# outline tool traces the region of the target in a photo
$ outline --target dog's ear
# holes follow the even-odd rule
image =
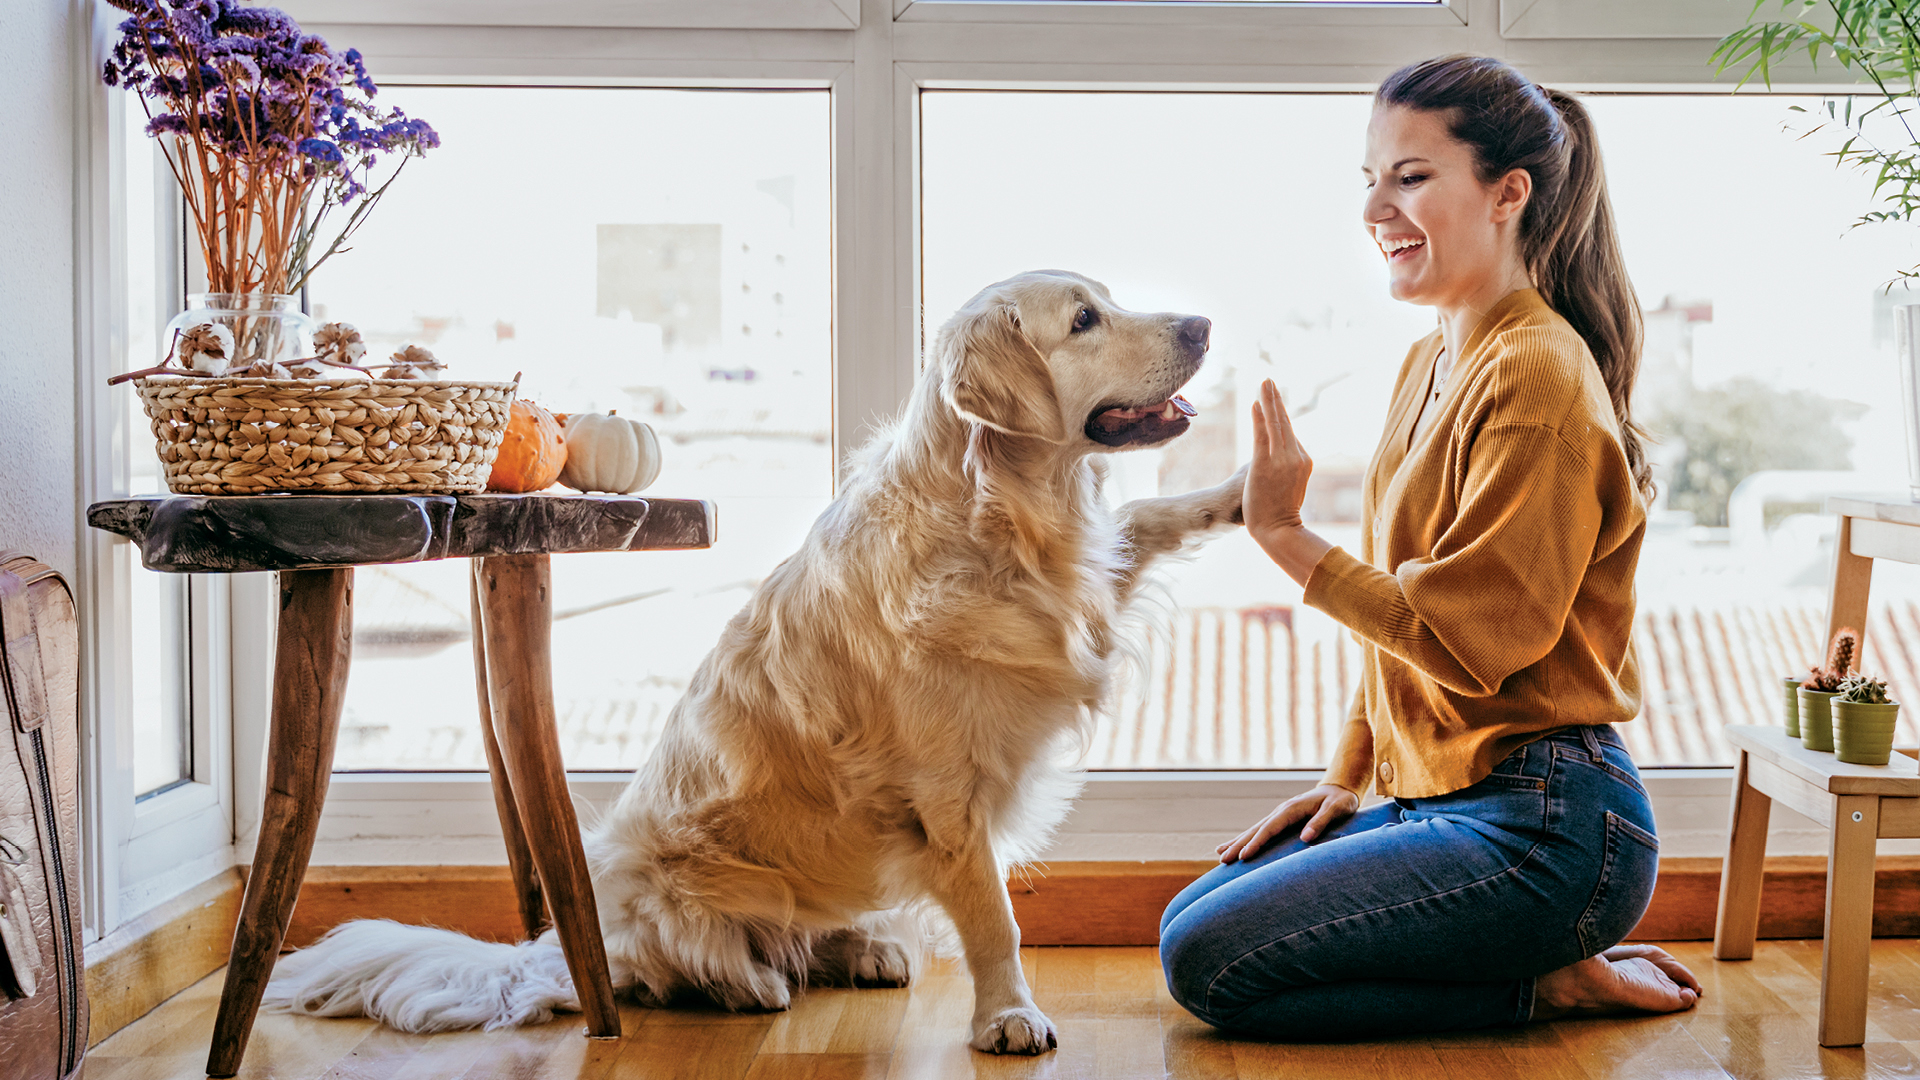
[[[1065,437],[1053,377],[1045,359],[1021,330],[1017,308],[1009,303],[995,303],[985,311],[964,317],[947,328],[942,344],[949,403],[965,418],[1010,435],[1034,437],[1057,442]]]

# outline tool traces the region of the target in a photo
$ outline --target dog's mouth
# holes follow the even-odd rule
[[[1178,436],[1188,429],[1191,417],[1197,415],[1197,409],[1183,397],[1176,395],[1160,403],[1141,406],[1111,406],[1096,410],[1090,415],[1085,427],[1085,434],[1094,442],[1113,447],[1141,446],[1157,444]]]

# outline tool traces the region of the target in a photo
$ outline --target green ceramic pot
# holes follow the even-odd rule
[[[1850,763],[1868,765],[1885,765],[1889,762],[1899,707],[1899,703],[1871,704],[1835,700],[1830,703],[1834,741],[1838,760]]]
[[[1797,690],[1800,716],[1800,735],[1804,747],[1816,751],[1832,752],[1834,748],[1830,704],[1836,693],[1811,690],[1802,687]]]
[[[1784,715],[1786,732],[1789,737],[1800,738],[1800,732],[1798,690],[1802,681],[1801,676],[1784,677],[1785,706]]]

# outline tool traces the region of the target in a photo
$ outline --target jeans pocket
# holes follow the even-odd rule
[[[1644,914],[1653,893],[1658,871],[1659,841],[1654,834],[1610,810],[1605,811],[1604,853],[1596,890],[1576,926],[1583,956],[1593,956],[1624,940]]]

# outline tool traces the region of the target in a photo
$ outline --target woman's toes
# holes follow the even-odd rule
[[[1650,959],[1636,957],[1608,963],[1609,973],[1615,981],[1615,992],[1611,996],[1618,1007],[1640,1011],[1660,1013],[1683,1010],[1692,1006],[1699,996],[1691,989],[1680,985]]]
[[[1594,1015],[1626,1011],[1665,1013],[1691,1008],[1699,999],[1696,991],[1675,981],[1651,958],[1637,956],[1611,960],[1604,956],[1596,956],[1540,977],[1536,985],[1535,1019],[1581,1014]]]
[[[1703,995],[1703,989],[1698,980],[1689,969],[1665,950],[1653,945],[1641,944],[1623,945],[1608,948],[1602,955],[1608,960],[1616,962],[1627,959],[1642,958],[1654,964],[1670,979],[1682,988],[1691,990],[1697,997]]]

